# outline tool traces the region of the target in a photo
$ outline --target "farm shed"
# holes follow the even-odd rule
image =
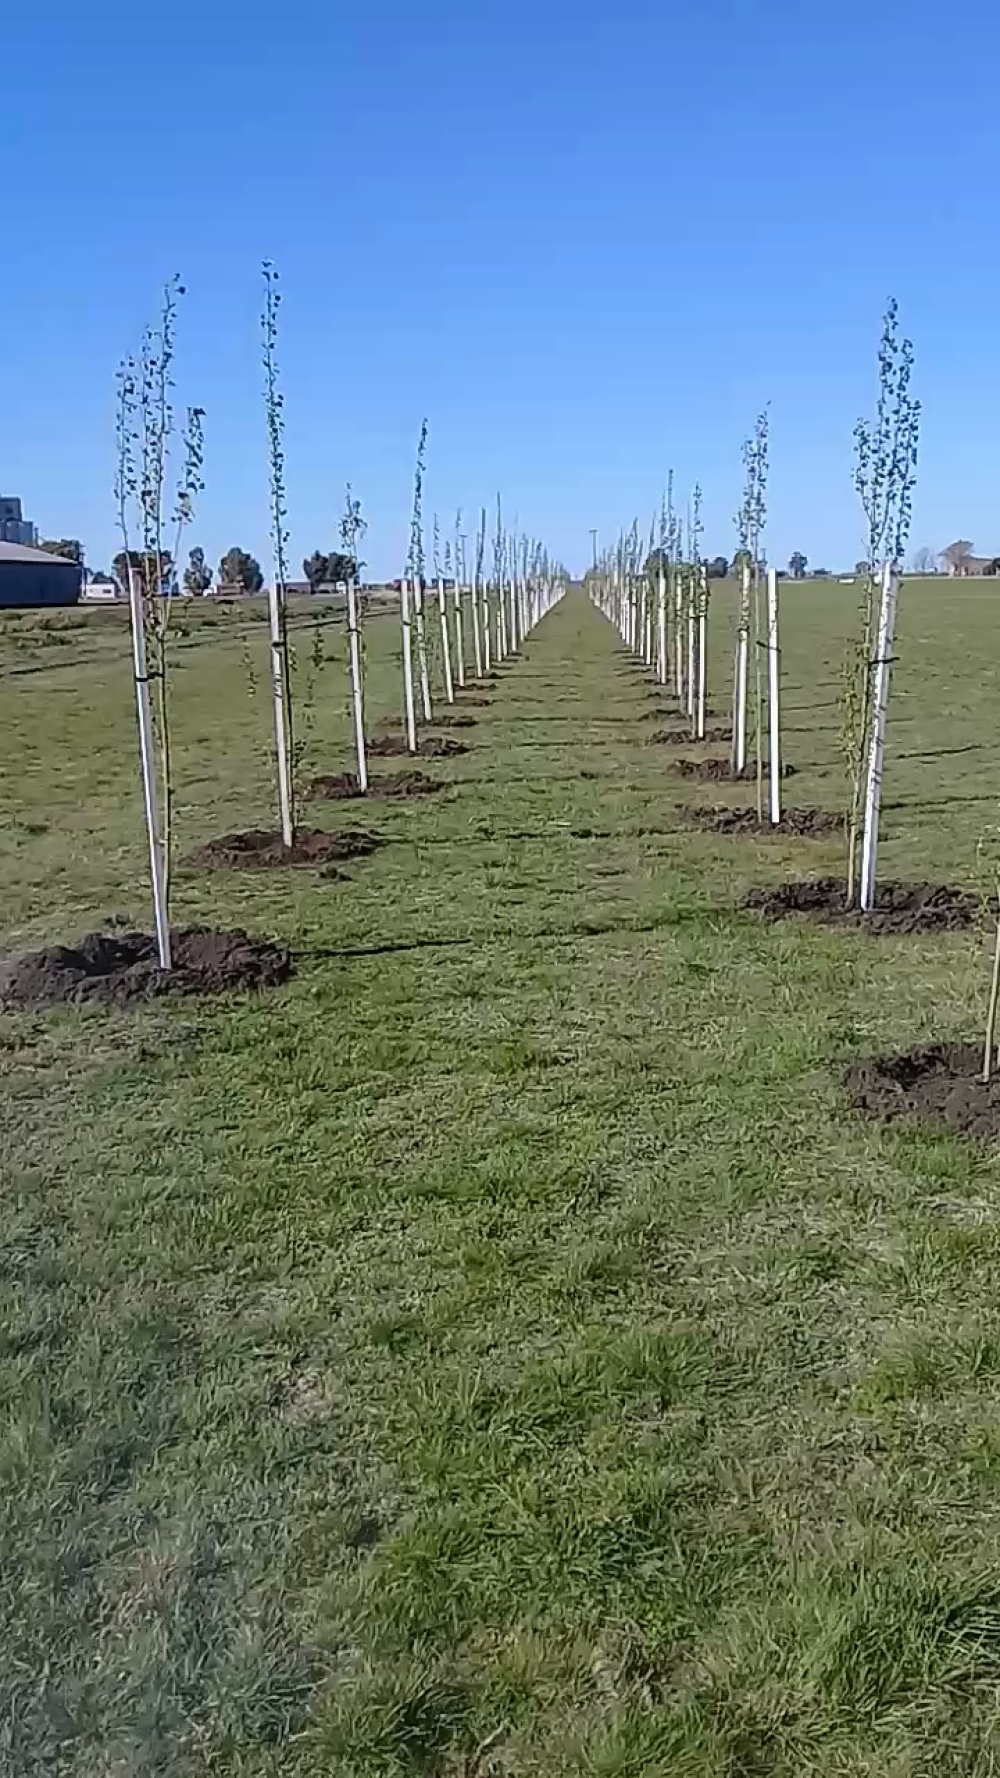
[[[0,541],[0,608],[32,608],[76,605],[81,598],[83,570],[79,564],[36,548]]]

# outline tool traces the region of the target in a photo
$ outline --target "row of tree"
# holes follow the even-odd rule
[[[196,546],[189,553],[188,562],[178,582],[172,551],[164,549],[157,553],[155,563],[138,550],[120,550],[113,560],[113,577],[122,588],[127,588],[129,564],[143,583],[158,582],[164,596],[175,594],[182,588],[186,594],[196,597],[205,595],[213,584],[213,573],[201,548]],[[218,588],[240,595],[257,595],[263,590],[264,578],[260,563],[251,553],[234,546],[222,555],[215,577]],[[355,557],[340,551],[327,552],[316,551],[303,561],[304,576],[314,593],[357,581],[360,567]],[[45,544],[54,553],[67,553]],[[102,581],[106,577],[96,574],[95,580]]]

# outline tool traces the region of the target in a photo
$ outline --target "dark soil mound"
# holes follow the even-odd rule
[[[468,729],[476,726],[477,719],[469,715],[458,713],[437,715],[434,719],[435,726],[440,728],[461,729]]]
[[[994,1075],[988,1083],[982,1082],[983,1045],[945,1044],[917,1049],[905,1055],[874,1058],[851,1066],[843,1077],[850,1104],[865,1115],[891,1122],[910,1118],[937,1123],[963,1133],[984,1138],[1000,1137],[1000,1076]]]
[[[417,753],[424,757],[456,757],[468,752],[468,745],[449,736],[424,735],[418,739]],[[385,734],[369,742],[368,751],[372,757],[403,757],[409,754],[405,738],[398,734]]]
[[[317,778],[309,785],[307,794],[312,798],[326,800],[349,800],[361,797],[363,793],[357,775],[350,773],[324,775]]]
[[[726,780],[749,781],[757,776],[751,767],[737,773],[729,759],[712,758],[703,760],[679,759],[670,763],[669,769],[672,774],[686,778],[694,778],[718,781]],[[797,769],[791,765],[781,765],[781,775],[783,779],[795,775]]]
[[[489,708],[493,700],[488,697],[469,696],[466,690],[459,689],[456,693],[457,698],[460,699],[463,708]],[[481,680],[476,682],[477,687],[488,681]]]
[[[774,826],[766,817],[761,822],[755,809],[739,809],[717,805],[709,807],[693,807],[683,812],[683,820],[702,830],[730,834],[780,838],[785,835],[801,837],[827,837],[843,832],[845,824],[842,814],[817,808],[787,808],[783,810],[780,823]]]
[[[732,738],[731,725],[719,725],[707,728],[704,737],[692,736],[689,727],[661,729],[656,731],[648,738],[647,745],[665,745],[670,746],[716,744],[729,742]]]
[[[56,946],[5,960],[0,966],[0,1006],[32,1008],[60,1003],[130,1005],[146,1002],[168,993],[207,994],[236,989],[260,989],[284,983],[293,971],[290,953],[280,946],[251,939],[244,931],[194,927],[172,934],[173,967],[168,973],[159,969],[155,939],[142,933],[91,933],[73,947]]]
[[[855,926],[877,934],[905,934],[964,930],[975,923],[980,907],[975,896],[954,887],[929,883],[885,883],[876,892],[876,907],[870,915],[847,906],[843,881],[839,877],[787,883],[776,888],[752,890],[742,904],[767,919],[777,920],[800,913],[824,923]]]
[[[336,860],[367,856],[381,843],[376,835],[360,830],[333,833],[317,829],[298,829],[293,847],[285,848],[280,833],[260,830],[233,833],[208,842],[191,853],[184,862],[191,867],[263,868],[320,865]]]
[[[421,772],[415,770],[389,774],[373,779],[371,785],[373,794],[390,798],[406,799],[436,794],[444,790],[446,786],[444,781],[429,778]]]

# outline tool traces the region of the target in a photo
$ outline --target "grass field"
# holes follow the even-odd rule
[[[244,925],[296,948],[293,983],[256,1001],[162,1003],[135,1013],[69,1010],[0,1018],[3,1210],[0,1266],[0,1770],[17,1778],[417,1778],[715,1778],[976,1775],[1000,1772],[1000,1184],[996,1154],[945,1135],[862,1124],[844,1113],[837,1077],[855,1056],[979,1031],[989,966],[979,937],[899,938],[755,924],[735,909],[749,885],[840,867],[839,843],[738,841],[683,831],[677,806],[714,793],[670,778],[646,687],[606,624],[575,592],[539,628],[470,733],[467,758],[428,764],[450,787],[434,801],[313,811],[319,823],[372,826],[389,842],[341,883],[311,873],[177,875],[175,918]],[[7,950],[77,935],[114,915],[148,924],[126,634],[115,612],[0,622],[0,939]],[[883,873],[974,882],[976,841],[1000,793],[998,593],[937,582],[904,588],[887,764]],[[212,611],[178,640],[175,683],[179,848],[273,818],[262,628]],[[784,692],[794,802],[841,805],[836,685],[852,589],[804,585],[784,593]],[[342,634],[309,738],[316,770],[350,766]],[[393,623],[370,629],[371,724],[397,710]],[[724,593],[713,603],[715,703],[728,704],[730,617]],[[242,655],[250,645],[262,688],[248,700]]]

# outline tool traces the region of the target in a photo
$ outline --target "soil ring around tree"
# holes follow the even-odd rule
[[[136,1006],[168,994],[198,995],[276,987],[288,980],[294,969],[290,952],[278,945],[251,938],[245,931],[194,927],[172,933],[172,970],[159,968],[156,940],[143,933],[89,933],[74,946],[52,946],[0,962],[0,1008],[32,1009],[59,1004]]]
[[[683,728],[658,729],[647,738],[647,745],[659,745],[674,746],[715,744],[728,743],[732,738],[731,725],[719,725],[706,728],[706,733],[702,737],[692,736],[689,725]]]
[[[868,915],[848,905],[842,877],[826,877],[751,890],[741,905],[766,920],[776,921],[791,916],[804,916],[824,924],[851,927],[878,935],[939,933],[967,930],[975,925],[981,908],[977,897],[959,888],[926,882],[886,882],[877,889],[875,910]]]
[[[682,758],[670,762],[668,769],[672,775],[687,778],[748,782],[756,779],[756,772],[751,768],[745,768],[741,771],[735,770],[730,760],[717,758],[695,760]],[[797,769],[792,765],[781,765],[782,780],[795,775]]]
[[[282,868],[326,865],[336,861],[369,856],[381,842],[376,834],[358,829],[335,832],[313,828],[298,828],[292,847],[285,847],[280,833],[273,830],[250,830],[232,833],[209,841],[194,850],[183,861],[185,868]]]
[[[422,757],[445,758],[461,756],[469,751],[468,744],[447,736],[429,734],[418,737],[417,754]],[[411,757],[405,737],[399,734],[383,734],[368,742],[368,754],[373,757]]]
[[[682,811],[683,822],[700,830],[716,833],[780,839],[786,836],[809,838],[822,838],[843,834],[846,824],[842,814],[813,807],[783,807],[780,823],[774,825],[766,817],[761,821],[755,809],[716,805],[712,806],[693,806]]]
[[[994,1074],[987,1083],[982,1081],[983,1045],[951,1043],[926,1046],[901,1055],[874,1057],[854,1064],[846,1070],[843,1081],[849,1104],[863,1115],[886,1122],[915,1121],[935,1125],[973,1137],[996,1140],[1000,1135],[1000,1075]]]

